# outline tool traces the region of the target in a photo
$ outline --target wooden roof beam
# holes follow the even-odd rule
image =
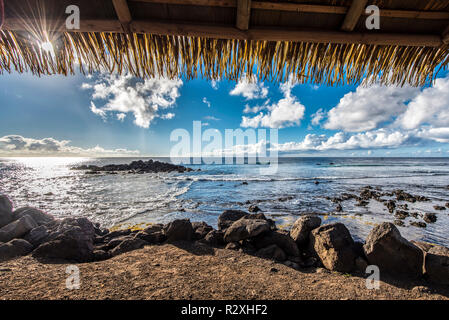
[[[303,13],[311,13],[334,14],[346,15],[348,12],[348,7],[343,6],[321,5],[306,4],[287,2],[280,2],[252,1],[251,5],[251,9],[265,10],[270,11],[281,11]],[[439,20],[449,20],[449,12],[445,11],[421,11],[389,9],[382,9],[380,12],[380,16],[384,17],[410,19]],[[132,2],[155,3],[174,5],[209,6],[210,7],[237,8],[237,0],[127,0]],[[362,14],[367,15],[364,11]]]
[[[353,0],[349,9],[345,17],[343,24],[341,28],[343,31],[347,31],[349,32],[353,31],[357,23],[364,12],[368,0]]]
[[[318,43],[353,44],[380,45],[426,47],[438,47],[442,45],[442,38],[438,35],[413,34],[375,33],[360,33],[356,32],[350,33],[338,31],[310,30],[301,30],[266,28],[254,28],[244,31],[232,27],[213,25],[203,25],[181,24],[151,21],[134,21],[131,23],[132,31],[136,33],[144,33],[164,35],[172,35],[201,37],[219,39],[228,39],[270,41],[284,41]]]
[[[134,20],[130,24],[131,32],[142,34],[171,35],[201,37],[217,39],[227,39],[271,41],[284,41],[318,43],[355,44],[378,45],[404,46],[421,47],[440,47],[443,43],[441,35],[423,34],[372,33],[364,33],[354,32],[350,33],[338,31],[312,30],[303,30],[271,28],[252,28],[246,31],[240,30],[234,27],[214,25],[203,25]],[[74,32],[104,32],[123,33],[120,22],[116,20],[81,20],[80,30],[66,30],[64,24],[57,20],[47,20],[47,25],[53,28],[47,31]],[[25,21],[21,18],[8,18],[5,22],[2,30],[23,31],[29,31],[29,25],[37,25],[39,20],[34,21],[30,18]]]
[[[115,10],[119,20],[125,33],[130,33],[130,24],[132,20],[132,18],[127,2],[127,0],[112,0],[113,4]]]
[[[249,24],[251,12],[251,0],[237,0],[237,10],[236,27],[240,30],[248,30],[249,28]]]
[[[444,44],[449,44],[449,24],[443,33],[442,36],[442,40]]]

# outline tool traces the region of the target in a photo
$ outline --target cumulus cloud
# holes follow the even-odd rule
[[[370,86],[359,86],[355,92],[351,92],[345,95],[340,101],[338,105],[330,110],[327,114],[328,119],[324,126],[325,129],[342,130],[346,132],[360,132],[377,129],[382,127],[399,128],[409,130],[418,129],[422,126],[430,126],[434,128],[449,128],[449,74],[446,77],[437,79],[431,87],[423,89],[406,86],[402,87],[392,86],[383,86],[376,83]]]
[[[437,79],[432,87],[426,88],[409,103],[405,112],[398,118],[397,123],[399,125],[406,129],[414,129],[424,124],[431,125],[435,127],[449,127],[449,75],[444,78]]]
[[[257,113],[263,110],[266,110],[270,104],[270,99],[266,99],[262,105],[257,105],[252,107],[248,104],[246,104],[244,109],[243,112],[244,113],[246,114],[251,113]]]
[[[416,136],[420,138],[427,139],[442,143],[449,143],[449,127],[436,128],[428,127],[423,127],[417,132]]]
[[[374,149],[377,148],[388,148],[397,147],[412,140],[412,136],[408,133],[397,131],[391,131],[383,129],[363,133],[349,134],[343,132],[339,132],[329,137],[325,135],[309,134],[300,142],[290,142],[277,145],[276,148],[280,151],[284,152],[301,151],[317,151],[340,150]]]
[[[165,110],[174,107],[177,99],[180,95],[179,89],[183,84],[181,79],[154,78],[141,81],[134,79],[131,75],[101,74],[98,80],[94,84],[86,83],[81,86],[86,90],[93,90],[92,97],[93,100],[101,100],[106,103],[102,106],[98,107],[92,100],[91,105],[91,111],[105,119],[108,113],[123,114],[132,113],[134,116],[134,122],[138,127],[148,128],[155,118],[169,119],[173,118],[174,113],[164,113]],[[122,120],[124,116],[117,116],[118,120]]]
[[[8,135],[0,138],[0,154],[3,156],[78,156],[88,156],[92,157],[99,156],[122,156],[137,155],[140,153],[135,150],[133,151],[125,149],[117,149],[111,150],[105,149],[97,145],[96,147],[86,149],[70,145],[70,141],[66,140],[57,140],[53,138],[36,139],[32,138],[28,138],[18,135]]]
[[[106,112],[104,110],[100,109],[97,108],[93,101],[91,101],[91,105],[90,109],[94,114],[99,115],[104,121],[106,118]],[[123,114],[122,112],[121,114]],[[117,117],[118,119],[118,116]]]
[[[263,99],[267,97],[268,93],[268,89],[263,82],[259,83],[255,78],[256,77],[248,78],[245,74],[238,82],[234,89],[230,91],[230,95],[241,96],[245,97],[246,100]]]
[[[321,108],[315,112],[311,117],[311,124],[315,126],[319,125],[321,121],[325,118],[326,112]]]
[[[259,127],[276,128],[281,128],[295,126],[295,125],[299,126],[300,122],[304,116],[305,108],[296,97],[292,95],[291,91],[294,86],[293,82],[290,80],[280,85],[280,89],[283,93],[284,97],[277,102],[272,104],[264,104],[263,107],[257,107],[256,109],[246,108],[244,109],[249,112],[254,110],[267,109],[267,113],[260,112],[257,116],[251,117],[243,116],[242,118],[241,127],[251,127],[255,128]]]
[[[324,124],[324,129],[341,130],[349,132],[359,132],[376,129],[382,124],[405,112],[406,108],[406,102],[410,100],[420,92],[419,88],[388,86],[383,86],[376,83],[370,86],[359,86],[355,92],[348,93],[340,100],[339,104],[328,112],[328,120]]]

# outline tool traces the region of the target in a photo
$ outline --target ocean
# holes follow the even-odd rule
[[[427,228],[419,228],[409,224],[413,221],[423,221],[409,216],[404,221],[405,225],[399,228],[403,236],[410,240],[419,240],[449,246],[449,210],[436,211],[434,205],[444,206],[449,200],[449,158],[279,158],[278,171],[269,175],[261,175],[262,164],[216,164],[186,165],[196,171],[181,173],[127,174],[129,173],[89,175],[82,171],[70,170],[72,166],[87,164],[99,165],[129,163],[134,160],[147,158],[0,158],[0,192],[9,196],[16,207],[33,206],[50,213],[59,218],[70,217],[87,217],[105,227],[156,222],[166,223],[177,218],[188,218],[192,221],[204,221],[215,227],[219,215],[226,209],[236,209],[247,210],[251,204],[257,205],[267,217],[274,219],[280,228],[288,229],[299,216],[309,213],[319,214],[324,223],[341,222],[348,227],[355,240],[363,240],[376,224],[386,221],[391,222],[396,220],[383,204],[372,199],[366,207],[355,206],[355,201],[351,200],[342,202],[343,212],[335,212],[336,205],[328,197],[337,197],[343,193],[359,194],[362,187],[369,186],[387,193],[399,189],[414,195],[424,195],[432,200],[428,202],[408,203],[408,212],[437,213],[437,223],[427,223]],[[170,162],[169,158],[151,158],[160,161]]]

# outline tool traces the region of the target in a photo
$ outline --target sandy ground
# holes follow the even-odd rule
[[[118,256],[106,261],[84,264],[78,264],[81,282],[79,291],[66,289],[66,273],[67,263],[41,263],[29,256],[5,262],[0,264],[0,299],[338,299],[449,299],[449,287],[427,287],[425,282],[399,282],[389,279],[382,279],[379,290],[368,290],[365,285],[366,280],[361,276],[329,272],[323,269],[306,269],[298,271],[272,261],[255,257],[239,252],[185,243],[176,245],[149,246]]]

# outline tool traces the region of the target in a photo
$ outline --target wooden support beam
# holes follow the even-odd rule
[[[239,0],[128,0],[130,1],[139,2],[152,3],[156,3],[176,5],[186,5],[199,6],[222,7],[231,7],[236,8],[237,6],[237,1]]]
[[[82,19],[80,21],[80,29],[72,30],[67,30],[64,20],[56,20],[46,19],[47,27],[46,31],[69,32],[101,32],[122,33],[124,32],[120,21],[116,20],[104,20],[94,19],[96,20]],[[3,30],[18,31],[26,31],[35,30],[31,27],[39,26],[41,24],[41,20],[37,19],[28,19],[24,20],[23,18],[7,18],[3,27]]]
[[[339,6],[314,5],[306,4],[289,3],[275,2],[267,2],[253,1],[251,8],[254,9],[273,11],[278,11],[295,12],[302,13],[300,12],[309,13],[316,13],[339,14],[346,14],[347,10],[347,7]]]
[[[265,28],[252,28],[246,31],[238,30],[240,29],[225,26],[209,25],[175,24],[162,22],[134,21],[131,24],[132,31],[136,33],[145,33],[165,35],[172,35],[191,36],[222,39],[257,40],[266,41],[286,41],[299,42],[322,43],[353,44],[382,45],[390,45],[427,47],[438,47],[442,45],[442,40],[440,36],[436,35],[373,33],[350,33],[334,31],[300,30]]]
[[[448,26],[445,30],[442,35],[442,40],[444,44],[449,44],[449,24]]]
[[[251,0],[237,0],[237,10],[236,27],[241,30],[247,30],[249,29],[249,25],[251,12]]]
[[[269,41],[285,41],[319,43],[353,44],[407,46],[428,47],[439,47],[443,44],[442,37],[438,35],[412,34],[378,33],[350,33],[338,31],[304,30],[287,29],[265,28],[254,28],[244,31],[229,26],[184,24],[153,21],[145,21],[135,20],[130,23],[131,32],[144,34],[170,35],[204,37],[206,38],[223,39],[254,40]],[[120,22],[116,20],[81,20],[80,30],[65,30],[65,25],[64,21],[47,20],[47,25],[53,27],[46,31],[74,32],[106,32],[123,33]],[[29,25],[38,25],[39,20],[34,21],[29,19],[14,19],[8,18],[5,22],[3,30],[29,31]]]
[[[251,9],[265,10],[270,11],[280,11],[305,13],[339,14],[344,15],[348,13],[348,7],[341,6],[321,5],[315,5],[286,2],[272,2],[252,1],[251,5]],[[399,10],[383,9],[379,11],[381,17],[385,17],[409,19],[444,20],[449,20],[449,12],[445,11],[425,11]],[[210,7],[237,7],[237,0],[129,0],[127,1],[153,3],[158,3],[176,5],[209,6]],[[366,15],[364,11],[361,14]]]
[[[382,9],[379,16],[384,17],[396,18],[411,19],[434,20],[449,20],[449,12],[443,11],[418,11],[396,10],[390,10]],[[363,14],[366,15],[365,11]]]
[[[353,0],[349,9],[345,17],[343,24],[341,28],[343,31],[347,31],[349,32],[353,31],[358,21],[362,15],[366,7],[366,5],[368,1],[366,0]]]
[[[115,10],[119,20],[125,33],[129,33],[130,31],[130,24],[132,20],[132,17],[129,8],[127,4],[127,0],[112,0],[113,4]]]

